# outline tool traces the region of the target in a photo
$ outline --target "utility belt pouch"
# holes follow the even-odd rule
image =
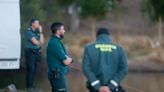
[[[58,79],[60,78],[60,69],[55,69],[51,71],[53,72],[52,73],[55,78]]]
[[[36,59],[37,62],[41,62],[42,61],[41,58],[42,60],[41,51],[41,47],[37,49],[31,49],[31,52],[35,55]]]
[[[38,62],[42,62],[41,49],[40,47],[38,50],[37,48],[36,57]]]

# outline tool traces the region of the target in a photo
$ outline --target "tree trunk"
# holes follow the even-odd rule
[[[162,60],[162,53],[164,53],[160,50],[162,50],[161,44],[162,38],[162,19],[159,15],[159,18],[158,23],[159,21],[158,28],[158,44],[157,42],[158,48],[157,47],[158,51],[157,53],[159,58]]]
[[[115,12],[116,20],[116,42],[119,43],[120,42],[121,32],[121,18],[120,20],[121,12],[120,8],[121,9],[120,3],[116,1],[117,8]]]
[[[161,47],[162,35],[162,19],[159,15],[159,18],[158,23],[159,21],[158,28],[158,35],[159,47]]]
[[[119,44],[121,33],[120,34],[121,29],[121,26],[120,15],[121,14],[117,13],[116,20],[116,32],[117,30],[116,37],[116,42],[118,42]]]
[[[92,40],[95,40],[96,34],[95,36],[96,32],[96,19],[95,18],[91,18],[91,30]]]
[[[70,15],[70,19],[71,17],[70,21],[71,25],[70,29],[73,33],[74,32],[78,31],[79,27],[80,20],[78,15],[78,11],[76,5],[76,3],[75,3],[71,5],[68,10],[68,11]]]

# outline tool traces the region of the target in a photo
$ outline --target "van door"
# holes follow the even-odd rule
[[[21,46],[20,29],[20,7],[19,0],[0,0],[0,69],[19,69],[20,67],[20,60]]]

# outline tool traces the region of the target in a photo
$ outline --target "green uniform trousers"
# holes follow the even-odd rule
[[[59,72],[60,73],[56,73],[52,72],[48,74],[48,78],[50,82],[52,88],[52,92],[67,92],[67,84],[66,75],[63,74]]]

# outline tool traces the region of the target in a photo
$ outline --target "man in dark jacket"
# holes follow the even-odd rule
[[[96,42],[89,44],[85,47],[83,58],[83,71],[88,81],[87,84],[87,86],[90,91],[91,92],[120,92],[121,88],[120,83],[126,75],[128,71],[127,58],[125,53],[122,47],[112,43],[112,41],[109,35],[109,34],[108,30],[104,28],[100,28],[97,32],[97,37]]]

